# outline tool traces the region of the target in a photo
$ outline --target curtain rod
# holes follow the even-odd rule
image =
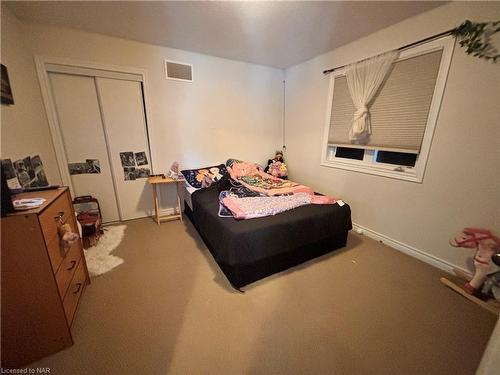
[[[456,28],[445,31],[420,40],[403,46],[397,49],[397,50],[401,51],[412,47],[421,44],[447,35],[451,35],[456,29]],[[326,70],[323,71],[323,74],[328,74],[336,70],[346,67],[349,64],[344,64],[346,65],[339,66]]]

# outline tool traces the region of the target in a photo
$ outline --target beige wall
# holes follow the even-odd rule
[[[9,68],[16,104],[9,108],[2,107],[2,147],[2,157],[13,156],[14,152],[22,148],[21,154],[40,152],[52,177],[58,174],[44,110],[41,101],[32,55],[74,59],[104,64],[140,68],[147,70],[151,111],[151,116],[149,120],[153,165],[156,172],[167,172],[173,160],[178,160],[182,167],[195,167],[224,162],[229,156],[263,162],[281,145],[282,84],[284,70],[208,56],[189,52],[73,30],[21,23],[3,6],[2,22],[7,26],[2,28],[2,57]],[[164,79],[163,59],[169,59],[194,64],[194,83],[187,83]]]
[[[60,185],[61,181],[54,152],[50,138],[49,129],[41,97],[32,56],[30,51],[29,38],[21,22],[2,3],[1,12],[1,62],[7,67],[15,104],[10,106],[2,105],[0,109],[1,113],[1,158],[10,158],[14,161],[18,159],[39,154],[44,164],[47,177],[50,183]]]
[[[414,183],[350,171],[320,166],[321,146],[325,121],[329,78],[321,74],[322,70],[354,61],[407,44],[454,27],[466,19],[482,21],[500,18],[499,3],[474,3],[452,3],[415,17],[286,70],[287,92],[286,112],[287,156],[292,178],[310,184],[320,191],[340,196],[351,205],[354,222],[457,266],[465,267],[467,256],[472,255],[467,250],[451,248],[447,243],[450,235],[464,226],[476,226],[500,229],[499,169],[500,155],[500,77],[499,66],[468,56],[457,46],[455,50],[425,174],[423,184]]]
[[[148,120],[154,169],[156,173],[167,172],[172,162],[178,160],[183,168],[200,167],[224,162],[229,156],[263,163],[281,145],[282,93],[283,70],[225,59],[69,29],[55,28],[21,22],[3,5],[2,22],[7,26],[2,28],[2,57],[9,68],[16,104],[9,108],[2,107],[2,157],[16,157],[28,154],[41,153],[51,183],[60,183],[59,175],[35,70],[33,55],[72,59],[110,65],[140,68],[147,70],[151,115]],[[190,83],[166,80],[164,74],[163,59],[169,59],[193,64],[194,82]],[[173,189],[167,189],[163,198],[166,207],[174,205]]]
[[[67,58],[121,66],[141,68],[147,70],[151,108],[150,131],[153,163],[156,171],[167,172],[173,160],[178,160],[184,168],[223,162],[230,156],[263,162],[280,143],[281,127],[281,91],[283,76],[283,70],[224,59],[74,30],[48,27],[31,24],[26,26],[30,35],[33,53],[38,55]],[[194,83],[165,80],[163,62],[164,58],[193,64]]]

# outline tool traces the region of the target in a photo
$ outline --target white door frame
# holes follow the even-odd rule
[[[150,103],[149,92],[147,78],[147,71],[140,68],[109,65],[85,61],[63,58],[50,57],[35,55],[34,58],[43,101],[49,125],[51,136],[61,178],[64,185],[68,186],[72,195],[74,196],[74,190],[68,169],[68,165],[54,99],[50,85],[48,73],[55,72],[96,77],[104,77],[108,78],[133,80],[142,82],[146,121],[146,132],[151,170],[154,173],[150,138],[152,133]]]

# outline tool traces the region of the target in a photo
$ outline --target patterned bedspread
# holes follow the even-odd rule
[[[258,168],[254,163],[238,162],[234,162],[232,167],[228,168],[231,178],[239,182],[244,186],[259,193],[269,196],[289,194],[297,193],[301,192],[311,194],[311,196],[314,192],[311,188],[292,181],[280,179],[264,172]]]
[[[280,179],[265,173],[257,167],[254,163],[238,162],[234,162],[228,169],[234,186],[229,190],[221,191],[219,197],[219,211],[218,215],[221,217],[233,217],[237,219],[248,219],[275,215],[282,212],[287,211],[300,206],[311,204],[332,204],[336,202],[335,198],[314,194],[312,189],[304,185],[291,181]]]

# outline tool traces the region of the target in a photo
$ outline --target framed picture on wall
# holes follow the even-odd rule
[[[0,64],[1,66],[1,103],[11,105],[9,104],[14,104],[14,101],[12,93],[9,79],[7,69],[3,64]]]

